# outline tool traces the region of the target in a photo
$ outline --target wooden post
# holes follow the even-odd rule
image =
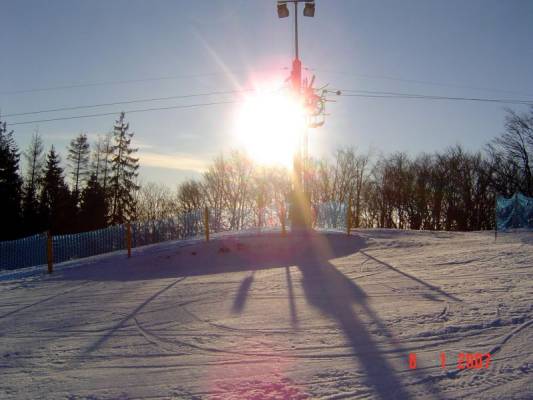
[[[204,224],[206,241],[209,241],[209,213],[208,208],[206,205],[204,212]]]
[[[281,206],[280,214],[282,233],[281,231],[283,237],[284,236],[286,235],[286,210],[284,205]]]
[[[128,258],[132,257],[131,256],[131,246],[132,242],[131,233],[131,225],[129,221],[126,225],[126,241]]]
[[[47,256],[48,272],[50,275],[53,271],[53,239],[52,235],[50,231],[47,231]]]
[[[346,225],[347,235],[350,235],[351,227],[351,194],[348,201],[348,202],[346,218]]]
[[[494,239],[496,242],[497,238],[497,199],[498,195],[496,193],[495,197],[494,212],[494,225],[495,223],[494,230]]]

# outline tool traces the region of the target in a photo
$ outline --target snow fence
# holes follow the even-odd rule
[[[127,224],[122,224],[88,232],[52,236],[53,264],[126,249],[127,245]],[[131,235],[131,248],[168,241],[188,239],[205,235],[204,210],[196,210],[191,212],[181,213],[171,218],[147,221],[138,221],[130,223]],[[280,211],[266,207],[258,212],[253,210],[209,210],[209,231],[212,233],[238,231],[259,228],[280,228]],[[0,242],[0,270],[11,270],[47,264],[47,235],[44,233],[17,240]],[[315,228],[332,229],[345,229],[347,208],[345,204],[333,202],[328,202],[313,206]],[[288,220],[288,207],[285,207],[285,220]]]
[[[525,228],[529,229],[533,228],[533,198],[527,197],[520,193],[516,193],[512,197],[508,198],[501,196],[497,196],[496,201],[496,226],[498,231],[502,231],[508,229]]]
[[[103,229],[87,232],[73,234],[57,235],[52,237],[53,262],[57,263],[96,255],[126,249],[126,237],[127,225],[123,224],[108,227]],[[151,221],[131,222],[131,234],[132,248],[165,241],[191,238],[203,234],[204,224],[201,210],[187,213],[183,213],[171,218]],[[0,242],[0,270],[10,270],[47,264],[47,234],[43,233],[22,239]]]

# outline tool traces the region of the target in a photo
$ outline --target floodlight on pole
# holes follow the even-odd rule
[[[314,17],[315,11],[315,5],[314,1],[306,1],[303,12],[303,15],[306,17]]]
[[[289,16],[289,10],[287,6],[286,2],[278,2],[277,7],[278,18],[285,18]]]
[[[300,148],[295,156],[294,167],[294,180],[295,184],[292,203],[295,207],[294,210],[300,210],[291,216],[293,226],[303,226],[310,227],[311,219],[310,195],[308,192],[307,178],[308,172],[308,138],[306,129],[300,144]],[[309,93],[313,81],[307,86],[307,78],[304,82],[305,84],[304,93],[302,93],[302,64],[299,58],[298,27],[298,3],[305,3],[303,13],[304,17],[314,17],[315,11],[315,0],[277,0],[277,10],[279,18],[285,18],[289,16],[288,3],[294,4],[294,46],[295,56],[293,61],[290,79],[293,92],[297,99],[304,105],[308,102]]]

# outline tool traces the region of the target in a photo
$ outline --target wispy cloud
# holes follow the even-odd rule
[[[155,147],[153,145],[140,140],[136,138],[133,146],[141,150],[146,149],[150,149]]]
[[[142,150],[139,152],[140,164],[144,166],[178,170],[185,170],[202,172],[206,169],[209,162],[206,160],[190,156],[177,153],[170,154],[166,153],[147,152]]]

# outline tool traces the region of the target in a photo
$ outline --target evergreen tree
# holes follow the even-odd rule
[[[138,175],[137,169],[139,168],[138,159],[132,156],[138,149],[131,147],[131,140],[134,134],[129,131],[129,124],[124,121],[125,114],[123,111],[114,126],[114,144],[112,148],[111,170],[112,174],[110,181],[111,201],[111,211],[110,224],[121,224],[131,219],[135,212],[135,205],[134,192],[140,188],[136,183],[136,179]]]
[[[23,191],[23,210],[24,230],[26,235],[33,234],[42,230],[41,222],[39,216],[39,207],[38,196],[41,179],[43,159],[43,142],[37,131],[33,137],[28,148],[23,154],[26,161],[26,173]]]
[[[7,240],[17,238],[21,233],[20,225],[21,219],[21,191],[22,181],[19,174],[19,152],[13,138],[13,131],[7,132],[6,122],[0,122],[0,217],[1,221],[0,228],[0,240]]]
[[[81,195],[81,201],[79,218],[81,230],[85,231],[89,231],[104,228],[106,225],[106,219],[108,212],[106,197],[104,190],[98,181],[95,173],[93,173]]]
[[[69,143],[67,159],[69,160],[70,173],[72,181],[73,195],[75,202],[77,203],[79,199],[80,187],[87,177],[89,164],[90,153],[88,140],[86,134],[81,133]]]
[[[52,233],[57,234],[72,232],[73,225],[75,218],[75,210],[74,203],[64,179],[63,170],[60,165],[60,159],[53,145],[47,156],[45,168],[43,174],[40,201],[40,213],[46,229],[50,229]]]

